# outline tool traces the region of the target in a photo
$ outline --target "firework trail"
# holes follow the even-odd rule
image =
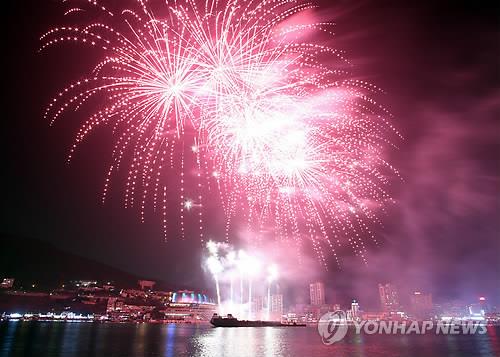
[[[64,3],[78,3],[65,12],[69,19],[98,17],[100,22],[54,28],[42,36],[42,49],[64,42],[75,42],[97,48],[102,56],[88,76],[69,85],[56,96],[46,110],[45,117],[54,122],[67,111],[88,108],[92,102],[97,108],[80,127],[70,154],[70,159],[78,145],[95,129],[104,125],[112,126],[115,140],[103,193],[105,199],[112,180],[119,170],[127,172],[124,206],[139,206],[143,221],[148,204],[162,213],[164,231],[167,235],[167,202],[178,201],[181,236],[185,236],[185,217],[196,215],[200,238],[203,242],[203,202],[211,187],[218,193],[226,219],[226,240],[236,224],[245,225],[259,236],[259,232],[271,227],[276,239],[293,241],[299,253],[304,240],[309,239],[321,263],[327,266],[326,247],[338,263],[337,249],[347,244],[365,261],[365,236],[375,239],[368,222],[378,222],[378,213],[391,199],[387,191],[390,177],[398,172],[383,158],[391,137],[399,135],[389,122],[388,111],[372,99],[369,94],[380,90],[364,81],[349,79],[348,63],[337,49],[309,39],[331,37],[333,23],[310,20],[309,14],[315,7],[313,3],[296,0],[241,1],[191,0],[168,1],[157,6],[139,0],[134,8],[118,11],[111,10],[94,1],[68,1]]]
[[[257,311],[252,311],[252,305],[259,291],[262,286],[261,282],[263,277],[261,269],[262,265],[266,263],[265,259],[249,254],[243,250],[235,251],[233,247],[226,243],[210,241],[206,243],[208,254],[204,261],[206,269],[214,280],[217,298],[219,313],[223,313],[227,311],[238,314],[238,316],[250,319],[254,318]],[[267,283],[268,305],[265,317],[269,320],[269,312],[270,308],[269,304],[270,298],[271,284],[277,280],[277,265],[271,264],[268,268]],[[234,275],[238,272],[240,276],[240,285],[239,298],[238,302],[235,301],[233,283]]]

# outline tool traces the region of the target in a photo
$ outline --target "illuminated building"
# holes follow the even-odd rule
[[[146,320],[154,319],[157,321],[186,323],[203,322],[208,322],[216,310],[217,305],[208,300],[206,295],[187,290],[182,290],[174,292],[145,291],[128,289],[130,290],[123,290],[119,298],[110,297],[107,302],[106,312],[110,319],[115,321]]]
[[[320,305],[324,305],[325,303],[325,291],[324,284],[321,282],[310,283],[310,297],[311,305],[317,306]]]
[[[432,296],[430,293],[424,293],[417,291],[411,295],[410,299],[412,311],[416,317],[425,317],[429,316],[433,309]]]
[[[263,296],[256,296],[253,298],[252,305],[252,311],[256,316],[260,316],[264,313],[265,309],[267,306],[267,300],[268,299]]]
[[[283,314],[283,295],[281,294],[274,294],[276,295],[271,295],[271,318],[276,320],[280,319]]]
[[[170,293],[170,301],[174,303],[198,303],[202,304],[206,303],[210,303],[210,302],[206,295],[198,293],[194,293],[194,291],[188,290],[181,290],[176,292]]]
[[[165,320],[173,322],[208,322],[216,311],[217,304],[212,303],[191,303],[187,302],[173,303],[174,302],[166,304],[165,308],[160,311],[164,316]]]
[[[470,316],[477,317],[484,317],[488,311],[488,309],[485,297],[481,297],[478,299],[478,303],[475,303],[468,306],[469,314]]]
[[[120,296],[124,298],[146,298],[146,292],[142,290],[132,289],[122,289],[120,292]]]
[[[390,283],[382,284],[379,283],[378,287],[381,306],[382,310],[390,312],[391,311],[398,311],[400,307],[398,291],[394,285]]]
[[[98,282],[94,280],[74,280],[76,281],[71,281],[70,284],[71,284],[78,288],[91,288],[97,286]]]
[[[110,297],[107,301],[106,313],[109,314],[117,310],[117,304],[118,298],[114,297]]]
[[[481,311],[483,315],[484,316],[488,311],[489,310],[487,305],[486,298],[482,296],[480,297],[479,298],[479,305],[481,309]]]
[[[361,317],[362,320],[367,321],[378,321],[385,320],[386,316],[387,315],[383,312],[363,312],[360,317]]]
[[[143,290],[153,290],[153,288],[156,283],[155,281],[143,280],[139,280],[138,283],[142,291]]]
[[[352,320],[357,320],[359,317],[359,303],[355,300],[353,300],[351,304],[351,312]]]
[[[341,309],[340,304],[332,304],[330,310],[332,312],[333,312],[337,311]]]
[[[176,322],[208,322],[217,309],[217,305],[211,301],[205,294],[195,293],[194,291],[186,290],[181,290],[176,292],[171,293],[170,302],[165,304],[165,308],[161,311],[163,313],[165,320]]]
[[[4,278],[0,284],[0,288],[9,289],[13,287],[15,280],[16,279],[10,278]]]

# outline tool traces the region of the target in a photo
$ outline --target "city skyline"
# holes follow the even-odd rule
[[[54,290],[41,290],[36,283],[22,289],[22,284],[11,278],[2,278],[0,285],[0,291],[4,296],[1,302],[0,309],[4,309],[3,318],[16,319],[23,318],[29,320],[36,316],[43,319],[73,319],[109,321],[150,321],[207,323],[214,313],[221,313],[221,306],[217,304],[217,297],[190,290],[163,290],[155,288],[158,282],[146,280],[138,280],[135,287],[125,288],[110,281],[80,280],[66,281]],[[377,309],[368,308],[355,297],[350,303],[339,303],[333,299],[323,301],[325,285],[317,281],[309,284],[309,289],[301,291],[304,296],[310,295],[311,301],[307,304],[296,304],[289,301],[278,290],[269,296],[256,294],[252,297],[251,317],[256,320],[273,321],[285,321],[289,323],[315,323],[326,314],[344,310],[348,321],[422,321],[428,319],[447,321],[452,320],[485,321],[492,324],[500,322],[500,310],[482,295],[473,301],[447,301],[436,304],[432,299],[432,294],[419,291],[410,294],[408,303],[400,304],[398,299],[398,307],[382,305]],[[378,284],[378,291],[381,287],[393,293],[396,289],[392,283]],[[242,318],[241,312],[237,309],[232,311],[233,315]],[[33,309],[35,299],[38,307]],[[381,294],[381,302],[385,301]]]

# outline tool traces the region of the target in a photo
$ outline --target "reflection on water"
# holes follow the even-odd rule
[[[166,330],[166,334],[165,345],[164,343],[166,353],[164,355],[167,357],[173,357],[174,355],[174,350],[173,346],[175,345],[175,339],[176,325],[174,324],[169,324],[166,329],[163,329],[164,335]]]
[[[0,326],[0,357],[32,356],[41,357],[71,357],[94,356],[101,357],[118,356],[125,357],[150,356],[154,357],[195,356],[209,357],[230,356],[263,356],[267,357],[282,356],[286,357],[303,356],[344,356],[348,357],[397,356],[405,355],[412,356],[440,357],[444,356],[465,357],[476,356],[487,357],[500,356],[499,328],[490,327],[487,334],[479,335],[395,335],[355,335],[351,330],[345,339],[331,346],[326,346],[322,344],[315,328],[215,328],[191,325],[115,324],[47,322],[2,322]]]

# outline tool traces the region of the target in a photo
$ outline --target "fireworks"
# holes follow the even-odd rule
[[[311,42],[310,38],[331,39],[333,23],[312,19],[313,4],[296,0],[242,1],[168,1],[153,11],[151,5],[139,0],[135,9],[115,11],[90,0],[86,7],[71,7],[65,14],[70,18],[99,16],[101,22],[55,28],[42,36],[42,49],[63,42],[75,42],[97,48],[102,56],[88,76],[73,83],[59,93],[47,109],[45,116],[53,122],[70,109],[84,109],[97,102],[97,108],[81,126],[70,154],[97,126],[112,126],[115,141],[103,194],[104,199],[117,170],[126,170],[125,206],[139,206],[143,220],[148,205],[162,212],[165,235],[169,221],[167,203],[173,200],[179,201],[180,231],[184,238],[186,216],[196,217],[200,237],[203,242],[203,209],[210,186],[218,193],[226,219],[226,240],[235,225],[246,226],[258,236],[270,227],[276,239],[294,241],[299,253],[304,239],[309,239],[321,263],[326,266],[325,246],[337,260],[336,248],[348,243],[364,261],[366,249],[363,236],[375,239],[368,222],[378,222],[377,213],[391,199],[387,191],[390,176],[398,172],[383,159],[385,148],[391,145],[389,137],[397,133],[387,120],[389,113],[368,96],[379,89],[362,81],[349,79],[348,64],[339,51],[320,42]]]
[[[262,277],[261,273],[266,271],[265,269],[261,269],[265,261],[247,253],[243,250],[236,252],[233,247],[225,243],[217,243],[213,241],[209,241],[206,245],[208,252],[208,256],[205,261],[205,266],[213,278],[215,283],[219,313],[227,312],[251,319],[255,317],[256,311],[252,311],[252,302],[254,302],[256,288],[262,288],[259,278]],[[271,293],[272,284],[278,279],[278,268],[274,263],[267,267],[267,295],[265,317],[269,320]],[[234,299],[236,295],[234,287],[236,277],[239,281],[239,286],[238,299]]]

